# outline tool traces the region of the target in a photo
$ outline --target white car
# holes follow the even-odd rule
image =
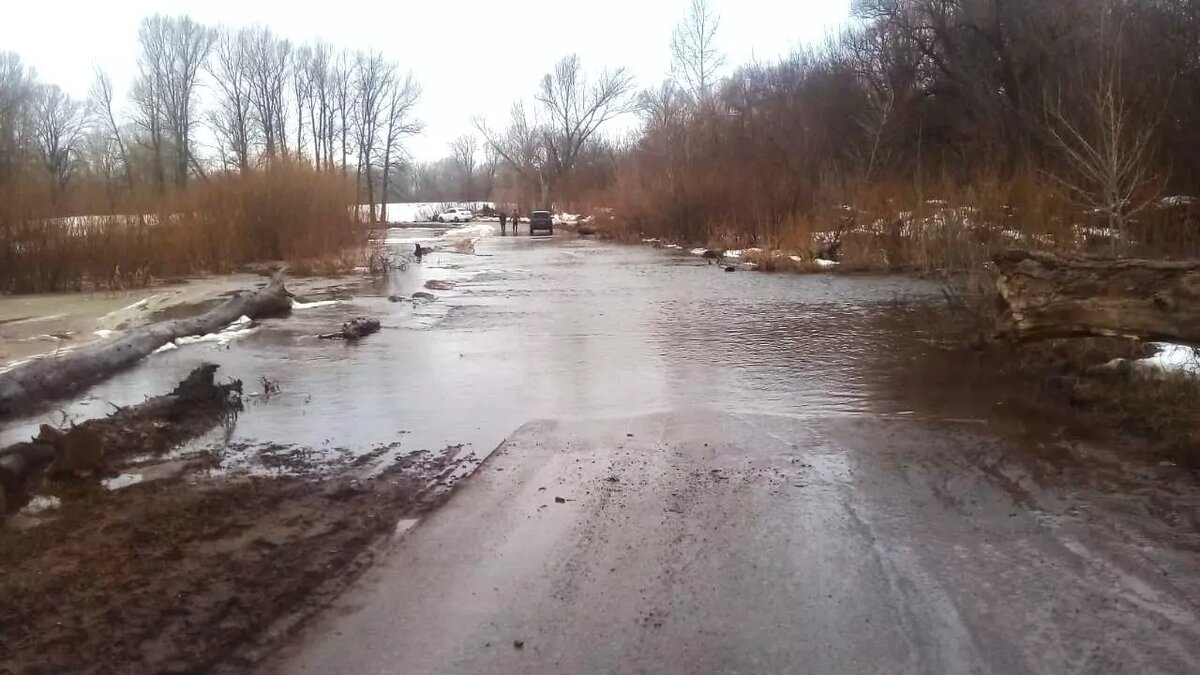
[[[462,208],[452,208],[443,212],[437,216],[437,221],[443,223],[454,222],[458,223],[467,222],[473,219],[473,214],[470,210]]]

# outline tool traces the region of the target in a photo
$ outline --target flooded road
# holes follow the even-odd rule
[[[232,445],[282,444],[361,454],[384,445],[402,453],[465,443],[487,460],[446,505],[404,533],[385,560],[263,667],[265,672],[306,673],[1196,672],[1200,667],[1200,504],[1193,480],[1177,469],[1120,462],[1065,413],[1003,383],[987,360],[938,343],[938,286],[902,278],[729,274],[688,255],[581,240],[484,237],[473,255],[442,252],[365,286],[338,284],[304,298],[313,305],[225,341],[183,346],[98,386],[63,413],[94,415],[170,387],[195,364],[210,359],[253,389],[262,376],[279,383],[281,393],[252,403],[226,435]],[[356,314],[379,317],[384,331],[357,344],[328,343],[313,337]],[[437,231],[393,230],[389,240],[399,251],[441,236]],[[390,302],[387,297],[425,291],[430,279],[453,283],[431,302]],[[29,434],[32,418],[5,427],[3,441]]]

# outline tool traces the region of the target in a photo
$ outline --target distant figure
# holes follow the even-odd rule
[[[512,213],[512,221],[514,232],[514,236],[518,235],[519,212],[515,208]]]
[[[502,237],[506,234],[506,230],[507,214],[502,211],[499,214],[499,219],[501,230]]]
[[[415,244],[414,256],[419,262],[424,254],[428,252],[429,249],[422,247],[420,243]]]

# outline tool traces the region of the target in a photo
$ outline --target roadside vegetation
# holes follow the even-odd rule
[[[365,244],[365,231],[356,221],[379,219],[397,177],[405,139],[422,128],[412,114],[421,90],[412,76],[374,52],[339,51],[324,43],[296,45],[263,27],[235,29],[206,27],[188,18],[156,15],[143,20],[139,33],[138,73],[126,100],[117,96],[108,75],[99,71],[88,100],[75,100],[53,84],[44,83],[13,53],[0,53],[0,292],[39,292],[143,285],[164,276],[227,271],[251,261],[287,261],[306,268],[334,270],[362,262],[347,251]]]

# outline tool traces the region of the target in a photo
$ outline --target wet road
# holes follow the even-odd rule
[[[447,433],[473,432],[479,444],[508,424],[503,443],[445,506],[397,540],[386,560],[263,668],[272,673],[567,673],[1196,672],[1200,666],[1200,541],[1195,484],[1169,467],[1127,465],[1077,435],[1068,418],[989,378],[989,365],[937,346],[926,306],[937,289],[892,279],[725,275],[687,258],[605,244],[484,240],[480,273],[462,270],[464,284],[419,364],[400,356],[437,405],[421,410]]]
[[[95,415],[173,386],[192,366],[210,359],[252,387],[262,376],[280,383],[282,394],[253,401],[234,427],[201,442],[248,448],[273,443],[360,454],[385,445],[396,454],[463,443],[488,459],[443,507],[394,542],[386,559],[262,668],[269,673],[566,673],[1200,672],[1200,501],[1194,480],[1177,468],[1122,461],[1068,414],[997,374],[987,357],[940,345],[939,288],[900,278],[728,274],[684,254],[584,241],[482,238],[473,257],[445,252],[374,282],[311,284],[309,300],[341,300],[300,310],[225,341],[181,347],[99,385],[63,409],[65,415]],[[381,317],[385,330],[357,345],[329,344],[313,336],[359,313]],[[436,279],[455,283],[432,303],[388,302],[388,295],[410,295]],[[397,229],[389,237],[399,251],[441,232]],[[35,416],[0,428],[0,443],[26,436],[42,418]]]

